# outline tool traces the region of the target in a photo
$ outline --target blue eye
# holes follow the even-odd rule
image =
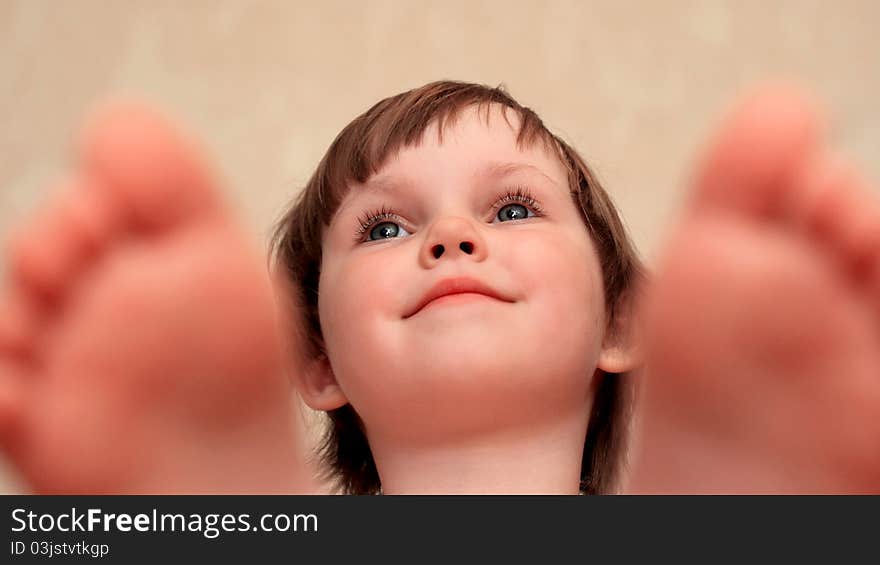
[[[396,237],[400,229],[398,225],[390,222],[384,222],[375,226],[370,232],[369,239],[372,240],[383,239]]]
[[[389,239],[409,234],[406,230],[397,224],[392,222],[383,222],[378,224],[370,230],[368,240],[371,241],[385,239]]]
[[[355,243],[359,244],[371,241],[376,241],[399,238],[405,236],[412,235],[400,225],[406,222],[394,210],[384,206],[380,209],[370,211],[358,218],[358,227],[355,233]]]
[[[508,204],[499,209],[497,215],[497,219],[502,222],[513,220],[518,220],[528,218],[530,212],[528,208],[521,204]]]
[[[527,188],[521,187],[508,190],[497,202],[494,207],[497,211],[492,223],[514,221],[543,216],[543,209]]]

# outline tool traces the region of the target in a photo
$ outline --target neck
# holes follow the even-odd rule
[[[578,494],[582,459],[588,416],[586,411],[563,421],[557,421],[542,427],[519,428],[515,430],[503,430],[446,444],[438,443],[431,445],[403,445],[375,438],[371,445],[385,494]]]

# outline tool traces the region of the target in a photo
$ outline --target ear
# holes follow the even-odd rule
[[[639,326],[635,319],[636,301],[631,293],[627,293],[619,298],[617,307],[604,336],[597,367],[607,373],[622,373],[631,371],[641,366],[643,360],[642,355]]]
[[[306,404],[311,408],[316,410],[327,411],[338,408],[348,403],[347,399],[336,379],[326,354],[321,354],[317,357],[308,360],[301,364],[301,368],[292,377],[296,389]]]

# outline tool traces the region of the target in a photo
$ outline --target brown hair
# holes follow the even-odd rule
[[[642,275],[642,267],[611,200],[577,152],[547,129],[535,112],[517,103],[503,88],[449,81],[439,81],[384,99],[348,124],[332,143],[310,180],[276,227],[271,246],[273,262],[290,286],[291,298],[296,304],[294,323],[299,331],[305,330],[304,354],[315,360],[325,354],[318,310],[318,286],[322,256],[322,236],[352,182],[364,183],[381,168],[386,159],[401,148],[419,143],[426,128],[436,120],[440,136],[446,124],[455,120],[461,110],[476,105],[478,109],[500,104],[506,120],[508,110],[519,118],[518,145],[524,147],[539,141],[556,153],[568,172],[571,193],[597,248],[602,271],[609,332],[613,330],[620,309],[628,307]],[[581,475],[581,492],[588,494],[611,492],[625,452],[633,389],[630,375],[600,374],[585,442]],[[360,418],[350,404],[328,412],[329,422],[319,452],[338,488],[344,493],[368,494],[381,492],[380,480]]]

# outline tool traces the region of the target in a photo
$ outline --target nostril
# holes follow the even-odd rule
[[[461,242],[459,247],[464,253],[468,254],[472,254],[473,252],[473,244],[469,242]]]
[[[437,259],[441,257],[445,250],[444,246],[439,244],[432,247],[431,251],[434,258]]]

